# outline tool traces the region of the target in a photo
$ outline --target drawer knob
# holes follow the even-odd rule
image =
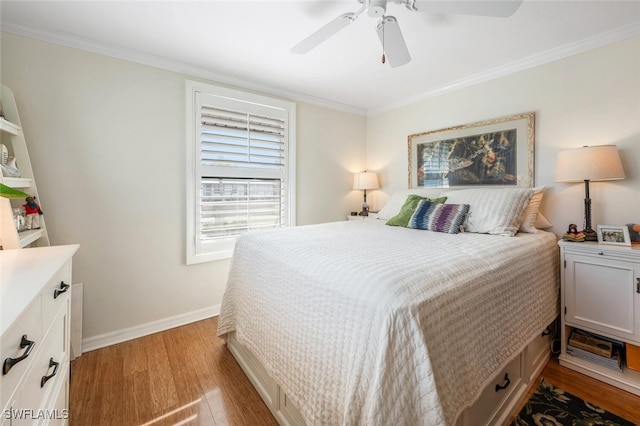
[[[497,384],[496,383],[495,391],[498,392],[501,390],[507,389],[511,383],[509,378],[508,377],[508,373],[505,373],[505,377],[504,378],[505,382],[503,385]]]
[[[20,357],[16,358],[5,358],[3,365],[3,375],[5,375],[10,371],[13,366],[27,358],[30,354],[36,343],[27,339],[27,335],[23,335],[21,339],[20,348],[27,348],[24,352]]]
[[[54,299],[55,299],[60,295],[66,292],[70,287],[71,286],[67,284],[62,281],[61,281],[59,290],[58,288],[54,290]]]
[[[42,376],[41,381],[41,389],[45,385],[48,380],[52,378],[57,374],[59,366],[59,362],[55,362],[53,358],[50,358],[49,364],[49,368],[54,367],[53,372],[49,375]]]

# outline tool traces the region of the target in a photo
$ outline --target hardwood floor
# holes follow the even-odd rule
[[[217,318],[209,319],[87,353],[72,362],[71,369],[70,402],[70,426],[111,425],[159,426],[164,425],[278,425],[222,341],[216,336]]]
[[[111,425],[125,426],[204,425],[247,425],[256,426],[277,424],[267,408],[222,341],[216,337],[217,318],[212,318],[83,354],[71,364],[70,410],[70,426]],[[631,394],[559,366],[556,360],[551,360],[545,367],[541,375],[550,383],[632,421],[640,424],[640,397]]]

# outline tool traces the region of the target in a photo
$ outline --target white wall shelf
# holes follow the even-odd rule
[[[0,117],[0,134],[2,138],[2,144],[6,146],[10,156],[15,156],[20,173],[20,177],[11,177],[0,174],[0,182],[8,186],[22,191],[35,197],[37,202],[41,204],[38,192],[18,111],[13,92],[7,87],[2,85],[0,99],[5,117]],[[49,246],[49,240],[44,216],[40,216],[40,228],[18,232],[13,219],[13,209],[24,205],[26,200],[20,199],[10,200],[0,197],[0,244],[5,249],[16,249],[34,246]]]
[[[19,126],[9,121],[2,117],[0,117],[0,131],[2,131],[11,134],[15,136],[19,134],[20,130]]]
[[[4,184],[13,188],[20,189],[24,189],[29,188],[31,187],[32,179],[30,178],[20,178],[4,177],[3,180],[4,180]]]

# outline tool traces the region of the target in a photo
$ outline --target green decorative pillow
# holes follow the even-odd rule
[[[418,195],[413,194],[408,196],[405,202],[401,208],[398,214],[387,221],[385,225],[407,227],[411,218],[415,211],[420,201],[428,201],[432,203],[440,204],[444,203],[447,199],[447,197],[441,197],[433,199],[426,197],[422,197]]]

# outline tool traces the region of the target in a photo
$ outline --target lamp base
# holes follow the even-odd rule
[[[365,191],[365,195],[364,202],[362,206],[362,211],[357,214],[360,216],[368,216],[369,210],[368,203],[367,205],[366,198],[366,189]]]
[[[583,232],[585,235],[585,241],[598,241],[597,235],[596,231],[592,230],[584,230],[580,232]]]

